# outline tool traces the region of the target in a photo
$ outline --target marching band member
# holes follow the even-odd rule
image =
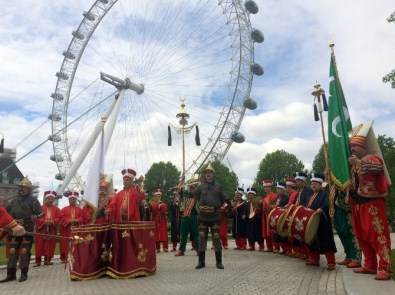
[[[152,213],[152,206],[145,200],[139,202],[139,212],[141,221],[151,221],[152,219],[151,215]],[[146,189],[144,192],[145,196],[146,200],[149,194],[149,193]]]
[[[171,226],[170,227],[171,240],[172,244],[172,252],[175,252],[177,248],[177,245],[180,240],[180,225],[181,219],[180,202],[180,197],[178,193],[174,192],[173,193],[173,199],[171,203],[169,204],[168,208]]]
[[[290,178],[285,178],[286,190],[288,194],[288,206],[292,206],[287,208],[290,210],[294,207],[293,206],[297,204],[298,198],[298,192],[296,189],[296,180],[293,178],[288,177]],[[288,256],[296,257],[300,257],[302,254],[301,246],[301,242],[293,237],[289,236],[288,239],[288,245],[289,247]]]
[[[234,200],[231,205],[232,206],[230,214],[232,217],[232,234],[235,240],[236,246],[235,250],[246,250],[247,242],[247,221],[246,202],[241,198],[244,194],[244,188],[238,188],[235,192],[235,196]]]
[[[15,220],[17,222],[24,227],[26,231],[32,232],[34,229],[34,222],[44,214],[41,206],[38,200],[31,195],[32,188],[32,184],[26,175],[19,183],[18,196],[11,201],[5,208],[7,211]],[[16,267],[19,258],[19,267],[21,270],[21,275],[19,281],[20,282],[26,281],[29,268],[31,253],[31,249],[33,241],[33,236],[28,235],[20,236],[8,236],[9,247],[8,251],[7,272],[6,278],[0,281],[2,283],[15,280],[16,278]]]
[[[295,181],[298,188],[298,194],[297,199],[295,203],[296,206],[300,205],[302,206],[306,206],[309,198],[313,193],[310,187],[306,186],[305,182],[307,178],[307,174],[303,172],[295,172],[294,177]],[[309,252],[309,245],[301,240],[301,254],[299,258],[305,260],[308,258]]]
[[[384,161],[372,127],[372,123],[367,124],[360,124],[355,130],[350,142],[352,155],[349,159],[352,174],[353,186],[350,192],[352,199],[352,223],[354,232],[364,256],[364,262],[363,267],[354,269],[355,273],[377,273],[375,280],[389,280],[391,277],[391,242],[388,224],[386,217],[386,209],[385,198],[388,194],[388,186],[390,182]]]
[[[0,241],[9,231],[12,236],[23,236],[25,233],[25,229],[15,221],[13,217],[3,208],[5,207],[0,206],[0,227],[3,231],[0,234]]]
[[[168,208],[167,204],[161,201],[161,197],[163,192],[162,189],[154,189],[154,200],[151,204],[152,208],[152,218],[155,224],[155,241],[157,253],[161,252],[160,251],[160,244],[163,243],[163,251],[168,253],[168,244],[167,223],[167,219],[166,215],[167,215]]]
[[[54,201],[57,194],[55,191],[44,191],[44,204],[42,208],[45,214],[36,220],[36,232],[49,235],[57,235],[58,226],[61,218],[61,211],[58,207],[54,205]],[[52,238],[45,238],[37,236],[35,240],[35,263],[34,267],[37,267],[41,265],[41,257],[44,256],[44,265],[52,265],[51,259],[54,257],[56,243],[57,241]]]
[[[64,237],[70,237],[71,231],[71,227],[84,224],[84,217],[83,212],[81,208],[77,206],[77,200],[79,196],[79,193],[70,191],[68,194],[69,205],[65,207],[61,210],[61,215],[62,213],[60,224],[60,235]],[[60,258],[62,262],[66,262],[67,257],[69,249],[69,244],[67,239],[61,239],[60,242]]]
[[[262,213],[263,201],[262,197],[257,197],[256,194],[257,193],[255,188],[247,188],[247,195],[249,199],[246,209],[249,213],[247,221],[247,237],[249,246],[248,251],[255,251],[255,242],[257,242],[259,247],[259,251],[264,252],[264,247],[262,235]]]
[[[274,232],[273,239],[273,244],[274,246],[273,253],[278,253],[282,255],[288,255],[289,251],[288,238],[284,237],[282,237],[278,234]],[[286,184],[283,182],[277,182],[276,189],[276,197],[277,195],[276,203],[276,207],[279,208],[285,208],[288,203],[288,197],[285,193]]]
[[[265,193],[265,197],[263,199],[262,225],[262,234],[263,240],[266,240],[266,246],[267,248],[263,251],[266,252],[273,252],[273,232],[269,229],[268,224],[268,217],[270,212],[273,207],[273,204],[275,204],[277,198],[276,193],[275,195],[272,191],[273,180],[263,180],[262,183],[263,188]]]
[[[198,265],[194,268],[199,269],[205,267],[205,253],[207,245],[208,229],[210,226],[215,251],[216,261],[216,267],[220,269],[224,268],[222,261],[222,248],[219,234],[220,214],[221,210],[225,210],[230,205],[230,201],[224,189],[219,183],[215,181],[215,172],[210,162],[204,172],[205,181],[192,193],[196,201],[199,202],[198,207],[199,235],[199,260]]]
[[[124,189],[116,193],[112,199],[109,205],[107,210],[105,210],[105,214],[110,216],[110,220],[115,222],[130,221],[140,221],[139,206],[139,202],[145,200],[145,196],[144,192],[140,192],[141,184],[143,180],[143,176],[139,176],[139,184],[136,189],[133,185],[133,181],[136,175],[136,171],[132,169],[123,169],[122,172]]]
[[[331,219],[329,215],[329,199],[328,192],[322,188],[325,177],[324,174],[312,173],[311,186],[313,193],[310,197],[306,207],[317,211],[321,216],[316,236],[313,242],[309,247],[309,256],[306,265],[319,265],[320,258],[320,254],[325,254],[327,261],[327,270],[335,270],[335,254],[337,251],[334,239]]]
[[[180,232],[180,240],[179,251],[174,255],[178,257],[185,255],[186,245],[188,238],[189,233],[193,238],[194,244],[197,245],[199,244],[198,239],[198,228],[197,211],[195,205],[193,201],[193,197],[191,193],[197,188],[198,180],[196,179],[192,179],[187,182],[187,186],[188,190],[184,190],[180,189],[175,191],[175,193],[179,194],[181,198],[182,215],[181,219]],[[198,252],[197,248],[195,252]]]

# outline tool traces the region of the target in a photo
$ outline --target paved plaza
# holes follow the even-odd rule
[[[87,281],[70,281],[68,270],[64,271],[64,265],[55,259],[55,265],[30,268],[28,280],[22,283],[16,281],[0,284],[0,294],[25,294],[50,295],[87,294],[91,295],[102,294],[203,294],[238,294],[242,295],[265,294],[331,294],[335,295],[350,294],[360,295],[367,294],[395,294],[395,281],[374,281],[374,275],[358,275],[343,266],[337,267],[335,271],[327,271],[325,257],[321,255],[321,267],[306,267],[305,261],[276,254],[253,251],[234,251],[235,244],[231,240],[229,250],[223,250],[223,262],[225,269],[221,271],[215,267],[215,261],[214,250],[207,250],[206,257],[206,267],[199,270],[194,269],[198,259],[195,252],[190,250],[190,244],[187,248],[186,255],[182,257],[175,257],[173,252],[157,253],[157,273],[152,276],[121,280],[117,280],[106,276],[95,280]],[[341,260],[345,257],[337,235],[335,239],[338,249],[337,260]],[[0,278],[6,277],[6,271],[3,267],[0,271]],[[394,241],[394,233],[391,237]],[[19,278],[19,270],[16,277]]]

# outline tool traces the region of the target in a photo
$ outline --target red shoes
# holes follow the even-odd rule
[[[353,261],[350,259],[345,258],[343,261],[337,262],[338,265],[347,265]]]
[[[356,268],[352,270],[356,273],[365,274],[376,274],[376,271],[367,269],[363,267],[359,267],[361,268]]]
[[[392,277],[391,276],[388,272],[384,271],[378,271],[376,276],[375,279],[376,280],[388,280]]]
[[[355,261],[351,261],[350,263],[345,266],[348,268],[357,268],[361,267],[361,264],[360,263]]]
[[[183,251],[180,251],[178,252],[173,256],[184,256],[185,255]]]
[[[327,270],[330,271],[335,270],[336,269],[336,265],[334,264],[328,264],[327,266]]]

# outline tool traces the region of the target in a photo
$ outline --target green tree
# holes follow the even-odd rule
[[[386,137],[386,135],[378,135],[378,142],[383,155],[384,160],[392,183],[394,183],[395,177],[395,166],[392,164],[395,163],[395,143],[394,139],[390,137]],[[390,185],[389,194],[386,198],[387,212],[387,216],[389,216],[392,222],[392,231],[395,231],[395,192]]]
[[[236,188],[238,184],[238,179],[237,175],[221,162],[218,160],[216,160],[211,163],[215,171],[215,180],[223,186],[229,198],[232,199]],[[202,180],[204,177],[204,169],[208,166],[206,165],[205,165],[201,173]]]
[[[294,155],[287,152],[283,150],[277,150],[277,151],[267,154],[261,161],[259,165],[257,175],[255,179],[254,186],[257,189],[258,193],[262,195],[263,193],[262,181],[266,179],[271,179],[275,183],[279,181],[284,181],[284,177],[292,177],[294,173],[300,171],[304,171],[304,164]]]
[[[391,86],[394,90],[395,88],[395,69],[393,69],[390,73],[383,77],[383,82],[386,83],[391,83]],[[389,23],[394,22],[395,24],[395,12],[393,12],[387,19],[387,20]]]
[[[324,173],[326,169],[324,148],[324,144],[322,144],[318,153],[315,157],[312,164],[312,171],[320,173]]]
[[[155,189],[159,188],[163,189],[164,193],[163,192],[162,200],[168,203],[171,201],[172,194],[171,193],[171,188],[177,185],[181,176],[181,172],[170,162],[165,163],[161,161],[161,162],[153,164],[145,175],[144,188],[151,194],[148,196],[152,196],[151,192]]]

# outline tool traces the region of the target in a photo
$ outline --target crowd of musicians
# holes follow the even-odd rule
[[[152,221],[155,226],[154,235],[156,252],[169,252],[168,224],[170,220],[170,236],[171,248],[177,258],[185,255],[187,239],[190,239],[199,259],[196,269],[205,268],[205,255],[209,231],[212,236],[212,247],[215,251],[216,267],[223,270],[222,249],[228,249],[228,220],[232,219],[232,234],[236,244],[235,250],[268,252],[306,260],[307,266],[320,266],[320,254],[326,257],[326,269],[330,271],[336,268],[335,254],[336,250],[332,225],[333,223],[344,248],[346,258],[336,263],[354,269],[354,273],[376,274],[376,280],[388,280],[391,274],[390,241],[388,225],[386,221],[384,197],[388,194],[388,186],[383,170],[383,160],[374,154],[369,154],[365,144],[366,136],[356,134],[351,140],[351,149],[354,155],[349,159],[353,175],[353,186],[347,195],[340,191],[330,192],[324,174],[312,173],[310,178],[303,172],[297,172],[292,176],[274,184],[272,180],[263,180],[264,195],[260,196],[255,188],[238,188],[232,200],[226,194],[223,187],[216,181],[214,168],[210,164],[205,168],[203,182],[191,178],[184,187],[174,186],[170,203],[162,201],[163,191],[160,187],[152,191],[152,202],[147,202],[148,192],[142,189],[142,176],[135,185],[136,172],[132,169],[122,170],[123,189],[115,193],[110,189],[110,182],[104,178],[100,181],[98,208],[87,205],[78,206],[79,192],[70,192],[68,196],[69,205],[60,210],[54,203],[57,192],[45,191],[43,206],[31,194],[32,184],[26,176],[20,183],[18,196],[5,207],[9,214],[2,208],[0,220],[3,234],[8,232],[7,243],[7,276],[0,283],[16,280],[17,261],[21,270],[20,282],[27,280],[33,236],[35,232],[35,266],[52,265],[57,239],[53,238],[59,233],[64,239],[60,239],[60,259],[65,263],[69,252],[69,238],[72,227],[88,224],[105,224],[117,222]],[[361,251],[365,259],[362,267]]]

